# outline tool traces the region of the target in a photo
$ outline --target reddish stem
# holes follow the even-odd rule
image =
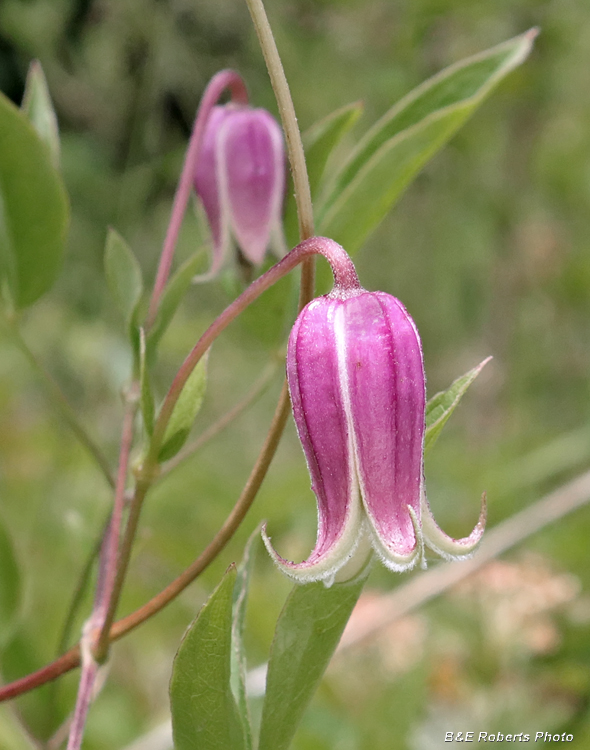
[[[257,279],[231,304],[218,317],[204,333],[186,358],[178,371],[162,405],[153,433],[150,449],[146,462],[148,467],[156,463],[168,423],[180,395],[189,377],[200,360],[217,337],[240,313],[266,290],[307,257],[317,254],[323,255],[331,265],[334,276],[336,293],[353,293],[361,289],[354,265],[342,247],[329,238],[313,237],[302,242],[292,250],[278,263]]]
[[[100,631],[94,651],[94,656],[99,663],[105,659],[109,648],[109,632],[113,622],[120,595],[120,588],[118,578],[119,546],[120,542],[123,511],[125,503],[125,489],[127,478],[130,452],[133,440],[133,430],[136,407],[135,400],[137,395],[133,393],[129,395],[129,402],[125,413],[122,431],[120,454],[113,511],[107,537],[101,556],[101,569],[99,573],[100,589],[97,585],[97,598],[92,616],[95,620],[95,627]]]
[[[170,220],[165,239],[150,303],[145,328],[149,331],[155,320],[160,299],[168,279],[177,241],[187,204],[192,190],[197,159],[199,154],[207,120],[211,111],[225,89],[229,89],[232,101],[239,104],[248,104],[248,97],[245,83],[238,73],[229,69],[218,72],[207,85],[199,106],[186,154],[183,168],[175,196]]]

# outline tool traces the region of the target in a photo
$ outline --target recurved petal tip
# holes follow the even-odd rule
[[[360,502],[356,501],[350,504],[345,523],[338,536],[328,536],[327,529],[320,527],[318,538],[315,548],[307,560],[297,563],[286,560],[276,552],[266,531],[266,523],[260,531],[265,545],[270,555],[279,569],[286,575],[298,583],[306,583],[322,580],[328,587],[333,583],[339,571],[349,563],[355,554],[363,537],[362,531],[363,515]],[[358,572],[356,568],[349,577]]]
[[[422,491],[421,500],[421,524],[425,543],[434,551],[447,560],[455,560],[464,559],[472,554],[481,540],[485,529],[487,517],[487,501],[485,491],[482,496],[480,514],[477,524],[469,536],[459,539],[452,538],[442,531],[434,519],[424,491]]]

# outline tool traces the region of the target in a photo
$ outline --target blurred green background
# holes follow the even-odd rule
[[[536,26],[542,28],[533,53],[422,173],[356,259],[362,284],[400,296],[422,331],[430,395],[490,354],[494,357],[454,416],[427,462],[428,496],[442,526],[457,536],[472,528],[481,492],[487,489],[493,525],[589,465],[590,268],[590,9],[585,0],[274,0],[269,11],[302,129],[349,101],[363,100],[366,109],[344,150],[408,90],[446,65]],[[133,247],[148,280],[153,278],[186,142],[201,93],[212,73],[234,66],[246,77],[254,104],[277,110],[245,5],[239,0],[2,0],[0,7],[0,89],[19,104],[29,62],[40,58],[56,106],[62,134],[62,169],[72,202],[72,222],[65,268],[55,289],[25,315],[24,335],[114,464],[123,410],[119,394],[129,374],[130,353],[106,289],[102,258],[107,225],[113,225]],[[429,750],[444,747],[445,731],[573,732],[575,748],[590,747],[590,565],[590,509],[585,508],[523,544],[481,575],[416,612],[359,649],[335,659],[297,737],[295,750]],[[111,501],[105,482],[52,408],[22,354],[4,337],[0,342],[0,517],[13,539],[23,587],[19,619],[1,645],[1,674],[6,682],[40,666],[55,655],[69,599]],[[108,683],[91,712],[85,746],[89,750],[121,749],[167,719],[167,688],[172,658],[186,626],[260,519],[266,518],[279,551],[304,558],[315,536],[315,503],[292,423],[244,528],[219,559],[177,602],[114,648]],[[280,369],[264,396],[228,429],[158,486],[149,499],[120,613],[127,613],[159,591],[197,555],[218,529],[237,497],[266,433],[281,382]],[[283,342],[282,330],[259,330],[256,313],[217,341],[210,360],[210,386],[194,434],[198,434],[245,394]],[[193,287],[164,340],[157,378],[160,395],[198,335],[231,298],[236,285],[228,273],[220,283]],[[18,727],[19,715],[42,739],[52,735],[74,703],[77,673],[18,700],[15,709],[0,707],[0,749],[31,748]],[[261,552],[252,592],[247,635],[251,668],[264,662],[288,584]],[[409,580],[375,567],[368,585],[369,597]],[[197,220],[188,220],[178,255],[194,252],[202,233]]]

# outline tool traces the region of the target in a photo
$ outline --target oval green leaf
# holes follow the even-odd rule
[[[207,384],[207,365],[209,353],[208,351],[194,369],[186,383],[175,406],[167,426],[164,438],[157,458],[161,462],[171,459],[181,449],[187,438],[203,402]]]
[[[500,45],[450,66],[412,91],[383,116],[364,137],[341,168],[318,212],[318,223],[321,233],[338,241],[351,253],[355,253],[424,165],[448,141],[507,74],[524,61],[531,49],[537,31],[533,29]]]
[[[125,323],[129,324],[143,291],[143,282],[141,268],[130,247],[120,234],[112,228],[108,228],[104,260],[107,283],[113,299],[123,316]]]
[[[68,200],[61,177],[51,162],[50,152],[25,114],[12,104],[4,95],[0,94],[0,272],[4,278],[13,304],[20,309],[32,304],[53,285],[61,267],[69,218]]]
[[[176,750],[246,750],[244,730],[230,686],[232,638],[232,613],[233,593],[236,576],[236,568],[232,565],[185,635],[174,662],[170,687],[171,709],[174,744]]]

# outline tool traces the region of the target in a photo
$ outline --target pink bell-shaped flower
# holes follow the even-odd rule
[[[220,268],[232,234],[246,259],[257,266],[262,262],[273,233],[280,230],[281,214],[285,185],[285,158],[282,132],[276,121],[267,111],[231,103],[226,105],[213,107],[207,121],[194,177],[194,187],[204,206],[213,239],[213,256],[212,273]]]
[[[481,538],[485,524],[485,500],[478,523],[469,537],[457,540],[446,535],[435,522],[426,499],[423,474],[425,418],[425,379],[420,338],[414,322],[398,299],[381,292],[370,293],[356,286],[346,289],[336,287],[332,294],[312,300],[301,312],[291,332],[287,357],[287,372],[294,416],[318,503],[318,534],[315,548],[306,561],[294,564],[277,555],[264,531],[265,545],[281,570],[299,582],[322,580],[327,584],[353,576],[366,560],[372,547],[387,567],[400,572],[424,561],[424,543],[448,560],[469,556]]]

